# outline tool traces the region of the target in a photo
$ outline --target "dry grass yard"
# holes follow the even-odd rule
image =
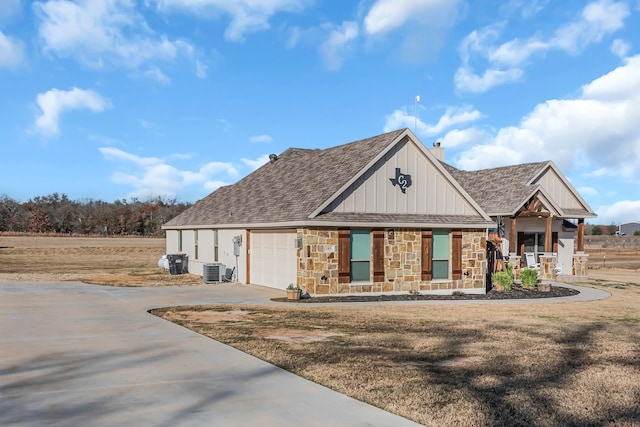
[[[610,299],[586,303],[488,304],[432,305],[318,305],[176,307],[157,311],[159,315],[277,365],[306,378],[429,426],[520,426],[640,426],[640,254],[636,247],[615,247],[591,242],[587,248],[593,268],[586,284],[604,288],[613,293]],[[156,239],[78,239],[0,236],[0,280],[83,280],[88,282],[148,286],[167,285],[172,276],[158,270],[156,261],[163,253],[164,241]],[[606,266],[597,266],[598,257],[606,257]],[[190,279],[200,285],[201,277]]]
[[[146,286],[193,285],[202,283],[202,277],[195,275],[172,275],[158,267],[157,261],[165,252],[165,240],[156,238],[119,238],[24,236],[0,235],[0,281],[14,280],[35,282],[42,281],[82,281],[87,283],[117,286]]]

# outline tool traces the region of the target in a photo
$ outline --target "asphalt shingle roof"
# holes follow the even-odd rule
[[[305,220],[322,204],[403,133],[405,128],[388,133],[323,150],[317,150],[291,148],[282,153],[274,163],[268,163],[233,185],[222,187],[196,203],[190,208],[168,222],[165,227],[177,227],[191,225],[214,225],[288,222]]]
[[[194,226],[216,226],[250,224],[281,224],[306,222],[329,223],[345,223],[470,224],[487,224],[481,215],[462,216],[414,215],[368,213],[346,213],[328,212],[311,219],[310,215],[315,211],[384,150],[404,133],[406,128],[323,150],[291,148],[282,153],[276,161],[265,165],[234,184],[220,188],[165,224],[166,228]],[[493,216],[511,213],[520,208],[527,198],[539,186],[527,184],[551,163],[547,161],[473,171],[462,171],[441,161],[443,166],[488,215]],[[574,209],[564,214],[582,215],[589,212],[585,210]]]
[[[531,163],[473,171],[463,171],[445,163],[442,164],[447,170],[479,205],[491,216],[509,213],[520,207],[528,195],[538,187],[537,185],[532,186],[527,184],[550,162],[543,162]]]

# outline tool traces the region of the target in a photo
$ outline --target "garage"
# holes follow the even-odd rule
[[[285,289],[291,283],[295,284],[297,281],[297,251],[295,247],[296,230],[292,229],[286,229],[288,230],[250,231],[250,282],[254,284],[281,289]]]

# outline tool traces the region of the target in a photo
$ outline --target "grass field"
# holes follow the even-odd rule
[[[286,305],[282,307],[234,306],[185,307],[161,309],[157,314],[321,384],[426,425],[523,426],[640,426],[640,255],[632,249],[597,245],[586,248],[594,267],[586,284],[606,289],[613,295],[606,300],[583,303],[549,303],[506,305],[419,305],[331,306]],[[171,276],[157,269],[157,259],[165,252],[163,239],[69,239],[0,236],[0,280],[49,280],[53,278],[120,283],[121,277],[148,287],[171,284],[171,278],[193,275]],[[597,266],[598,257],[606,257],[606,266]],[[200,276],[189,279],[201,284]]]
[[[158,260],[165,252],[165,240],[156,238],[117,238],[81,237],[12,236],[0,235],[0,280],[39,281],[48,280],[79,280],[87,283],[117,286],[152,286],[175,285],[193,285],[202,283],[202,278],[196,275],[172,275],[158,267]]]

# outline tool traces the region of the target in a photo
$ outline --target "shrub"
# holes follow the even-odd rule
[[[492,281],[495,288],[499,291],[505,291],[510,289],[512,284],[513,278],[509,273],[504,271],[500,271],[492,274]]]
[[[521,283],[524,288],[532,289],[536,286],[538,278],[538,273],[536,269],[525,268],[521,270],[520,276],[521,278]]]

